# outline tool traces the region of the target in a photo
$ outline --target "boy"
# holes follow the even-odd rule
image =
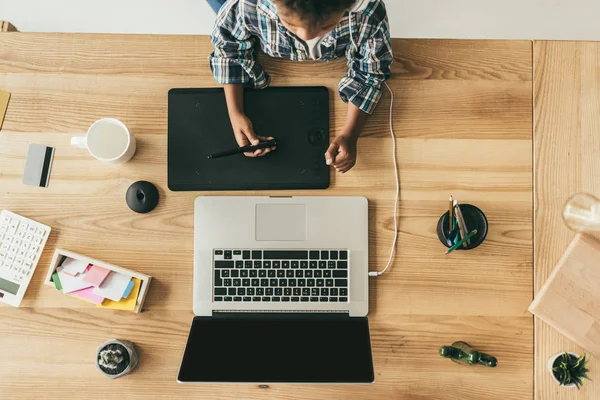
[[[260,47],[267,55],[295,60],[316,60],[327,61],[346,55],[348,62],[349,71],[340,81],[338,89],[342,100],[348,103],[347,119],[342,134],[334,139],[325,155],[327,165],[332,165],[338,172],[345,173],[355,165],[357,142],[367,115],[373,112],[381,96],[381,86],[390,75],[390,66],[393,60],[387,16],[383,0],[229,0],[220,9],[212,36],[214,51],[210,57],[211,68],[218,83],[224,84],[228,110],[238,146],[255,145],[268,138],[257,136],[243,109],[243,87],[266,88],[269,84],[269,76],[255,60],[255,49]],[[246,153],[247,156],[262,156],[273,150],[275,148]],[[220,0],[208,0],[213,4]]]

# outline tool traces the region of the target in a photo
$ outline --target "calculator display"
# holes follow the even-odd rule
[[[17,284],[6,280],[2,278],[0,278],[0,290],[16,295],[19,289],[20,285]]]

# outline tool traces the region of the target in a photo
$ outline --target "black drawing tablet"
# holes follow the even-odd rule
[[[325,163],[324,154],[329,146],[329,95],[326,87],[280,87],[261,90],[246,90],[244,97],[244,108],[258,135],[275,137],[277,141],[277,150],[263,157],[249,158],[242,154],[216,159],[208,159],[207,155],[237,147],[227,110],[224,92],[220,88],[202,89],[173,89],[169,91],[168,112],[168,187],[173,191],[261,190],[304,189],[324,189],[330,186],[330,169]]]

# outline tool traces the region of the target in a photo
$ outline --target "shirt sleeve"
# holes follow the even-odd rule
[[[211,69],[217,82],[223,84],[244,84],[256,88],[266,88],[269,84],[269,76],[265,73],[260,64],[256,63],[255,48],[256,38],[252,36],[251,32],[246,23],[243,7],[243,0],[234,0],[226,3],[221,9],[217,17],[216,23],[211,36],[214,51],[209,57]]]
[[[340,96],[344,102],[350,102],[363,111],[369,114],[373,112],[381,97],[381,84],[390,77],[390,67],[393,61],[393,56],[387,16],[373,29],[367,29],[359,34],[355,41],[357,48],[351,41],[346,52],[349,68],[348,73],[339,81],[339,88]]]

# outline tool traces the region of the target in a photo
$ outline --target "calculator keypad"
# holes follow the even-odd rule
[[[14,305],[18,306],[23,296],[43,250],[51,228],[5,210],[0,213],[0,277],[5,280],[18,284],[20,287],[16,295],[18,298],[16,302],[13,300]],[[0,301],[8,302],[4,296]]]

